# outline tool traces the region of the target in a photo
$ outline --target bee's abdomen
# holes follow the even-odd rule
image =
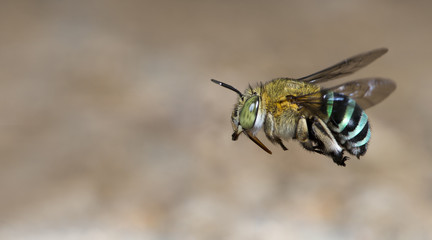
[[[330,129],[339,143],[348,151],[352,154],[358,157],[366,153],[368,143],[370,139],[371,133],[367,115],[354,100],[342,94],[329,91],[323,95],[323,104],[322,109],[324,113],[327,113],[327,119],[324,119]]]

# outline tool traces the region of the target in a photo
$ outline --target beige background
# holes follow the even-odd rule
[[[432,23],[432,1],[193,1],[0,1],[0,239],[432,239],[432,113],[431,109]],[[346,168],[336,166],[329,158],[304,151],[297,142],[289,142],[287,153],[263,139],[275,154],[268,155],[242,135],[237,143],[231,141],[230,114],[237,95],[210,82],[213,77],[244,90],[248,85],[278,77],[302,77],[355,54],[378,47],[389,47],[389,53],[349,79],[378,76],[394,79],[398,85],[396,92],[379,105],[367,110],[373,129],[371,144],[367,155],[360,160],[352,159]]]

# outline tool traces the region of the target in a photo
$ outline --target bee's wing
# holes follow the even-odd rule
[[[307,82],[312,83],[320,83],[345,76],[351,74],[360,69],[366,66],[384,54],[389,50],[385,48],[380,48],[371,51],[360,54],[344,60],[332,66],[320,71],[304,77],[297,79],[298,80]]]
[[[392,80],[380,78],[366,78],[349,82],[333,87],[326,89],[334,92],[341,93],[353,99],[364,109],[365,109],[377,104],[383,100],[389,95],[396,89],[396,84]]]

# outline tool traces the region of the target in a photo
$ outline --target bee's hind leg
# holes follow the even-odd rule
[[[340,146],[327,126],[321,119],[314,116],[312,126],[312,132],[315,137],[319,143],[320,149],[322,150],[323,154],[332,157],[333,161],[338,165],[345,166],[345,161],[349,159],[349,158],[343,155],[343,150]]]
[[[300,142],[305,149],[321,154],[332,157],[333,161],[338,165],[345,166],[345,161],[348,160],[348,157],[343,156],[343,151],[324,122],[320,119],[316,117],[313,118],[309,128],[306,118],[303,115],[299,120],[297,127],[296,137]]]

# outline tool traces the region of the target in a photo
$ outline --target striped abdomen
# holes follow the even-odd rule
[[[327,114],[327,119],[323,119],[331,131],[333,132],[336,139],[339,143],[342,146],[353,155],[358,157],[364,155],[366,152],[371,133],[367,115],[354,100],[342,94],[330,91],[323,94],[323,112]]]

